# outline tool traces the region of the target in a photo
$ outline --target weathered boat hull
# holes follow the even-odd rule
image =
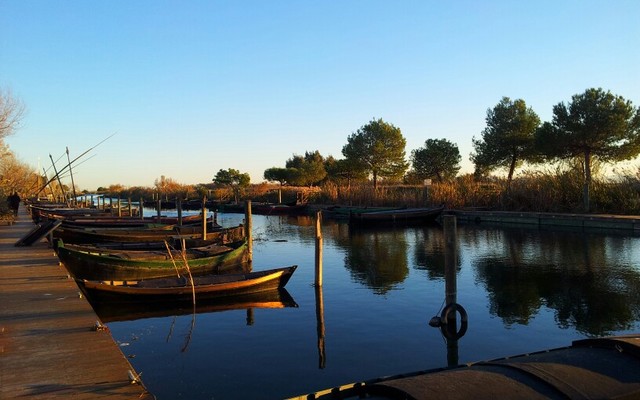
[[[137,258],[133,255],[123,255],[123,253],[105,251],[89,251],[85,249],[74,249],[61,243],[57,249],[57,253],[60,260],[70,274],[77,279],[98,280],[136,280],[172,276],[176,276],[176,269],[185,273],[183,259],[171,259],[168,252],[162,259],[145,259],[143,255]],[[215,255],[198,258],[189,259],[188,264],[192,274],[218,273],[239,270],[248,260],[248,246],[246,240],[229,244],[229,250]]]
[[[323,399],[360,399],[364,398],[387,399],[479,399],[483,400],[508,399],[633,399],[640,398],[640,334],[596,339],[575,340],[571,346],[488,361],[467,364],[454,367],[422,371],[349,384],[293,398],[297,400]]]
[[[411,225],[428,223],[436,220],[444,210],[444,206],[439,207],[427,208],[412,208],[392,210],[358,213],[352,213],[348,222],[352,225],[360,226],[393,225]]]
[[[137,282],[117,282],[119,283],[91,280],[78,280],[79,285],[92,299],[112,299],[116,301],[129,301],[137,299],[152,301],[184,301],[193,300],[194,293],[196,299],[208,299],[229,297],[257,293],[284,288],[298,266],[293,266],[248,273],[194,276],[192,285],[189,276],[142,280]]]
[[[85,244],[107,242],[126,243],[161,242],[165,240],[171,240],[177,237],[188,239],[201,239],[202,235],[201,228],[195,228],[191,227],[180,229],[125,229],[113,228],[111,229],[69,228],[60,227],[53,231],[53,236],[54,240],[59,239],[66,243],[80,243]],[[207,232],[207,240],[214,240],[218,238],[231,237],[235,238],[239,235],[244,236],[244,226],[237,226],[237,227],[217,229]]]

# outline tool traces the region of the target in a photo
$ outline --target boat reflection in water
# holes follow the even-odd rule
[[[275,308],[298,307],[298,305],[285,288],[268,291],[197,301],[194,308],[192,301],[175,303],[142,301],[112,302],[101,302],[87,297],[99,317],[104,323],[135,320],[149,318],[167,317],[194,314],[200,314],[243,309],[250,310],[258,308]]]

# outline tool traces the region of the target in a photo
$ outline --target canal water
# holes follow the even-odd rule
[[[281,399],[355,381],[502,357],[569,345],[573,339],[640,332],[640,237],[606,233],[465,225],[457,224],[457,301],[468,313],[468,328],[463,336],[449,346],[440,329],[429,326],[430,319],[441,312],[445,296],[445,244],[442,227],[437,224],[423,227],[376,230],[351,230],[345,222],[323,221],[324,270],[322,291],[314,287],[315,228],[312,217],[253,216],[254,254],[253,270],[292,265],[299,267],[288,284],[282,308],[268,308],[266,302],[251,308],[229,305],[225,309],[169,310],[118,316],[105,324],[148,388],[159,399]],[[242,214],[218,214],[220,224],[231,226],[243,221]]]

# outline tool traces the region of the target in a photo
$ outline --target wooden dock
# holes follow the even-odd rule
[[[108,330],[99,325],[98,318],[86,299],[82,297],[76,283],[70,279],[46,241],[39,241],[31,246],[15,247],[14,243],[35,227],[22,206],[17,221],[12,225],[0,225],[0,399],[25,398],[57,398],[92,399],[102,397],[113,399],[153,399],[139,380],[133,383],[137,374],[112,337]]]
[[[464,223],[471,223],[494,224],[506,226],[533,226],[551,228],[550,227],[588,230],[609,231],[615,231],[633,234],[640,234],[640,216],[636,215],[589,214],[553,213],[531,212],[503,211],[450,210],[445,213],[455,215],[458,221]]]

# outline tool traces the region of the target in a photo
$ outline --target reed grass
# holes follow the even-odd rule
[[[583,211],[583,180],[581,174],[571,171],[561,171],[541,172],[524,172],[512,181],[508,189],[506,179],[495,178],[478,182],[472,175],[464,175],[450,182],[433,184],[428,186],[416,185],[382,185],[375,191],[370,183],[340,187],[332,183],[325,184],[315,198],[319,204],[341,204],[357,206],[390,206],[427,207],[443,204],[450,209],[479,209],[513,211],[575,213]],[[640,215],[640,178],[628,174],[617,178],[593,178],[590,188],[590,213],[609,213],[625,215]]]

